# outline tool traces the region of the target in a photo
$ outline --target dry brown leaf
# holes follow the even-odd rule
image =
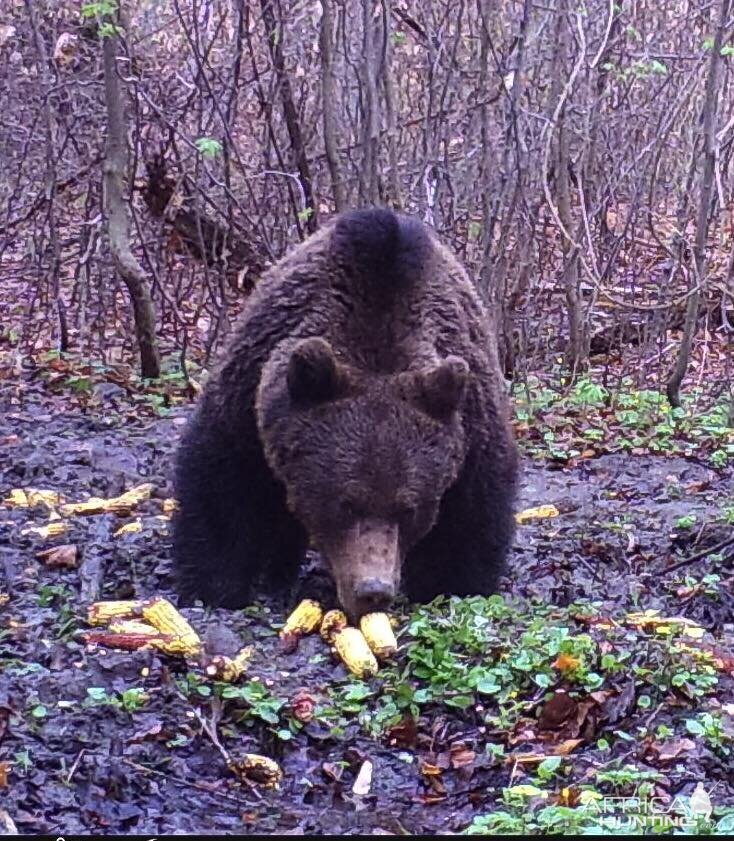
[[[74,544],[62,544],[37,553],[36,557],[44,563],[48,568],[63,568],[72,569],[77,567],[78,553],[78,547]]]

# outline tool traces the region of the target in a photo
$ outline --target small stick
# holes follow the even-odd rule
[[[661,571],[665,574],[675,571],[683,567],[693,563],[711,554],[716,553],[734,543],[734,534],[727,538],[716,545],[700,551],[676,563]]]
[[[68,774],[65,783],[66,781],[67,786],[71,781],[78,767],[81,760],[86,752],[86,748],[82,748],[79,752]]]
[[[122,761],[133,769],[158,776],[183,787],[192,787],[214,796],[242,805],[244,801],[239,798],[217,790],[209,783],[204,783],[193,780],[188,780],[174,775],[168,774],[158,770],[138,763],[123,756]]]

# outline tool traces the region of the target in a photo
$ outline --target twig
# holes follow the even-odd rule
[[[716,545],[700,551],[690,556],[663,570],[664,574],[670,573],[690,564],[694,563],[711,554],[716,553],[734,543],[734,534],[727,538]]]
[[[227,793],[215,790],[212,783],[204,783],[179,777],[171,774],[167,774],[158,770],[138,763],[126,757],[122,757],[122,761],[133,769],[150,774],[156,775],[181,786],[195,788],[209,794],[242,805],[243,799],[234,796]]]
[[[79,765],[81,760],[86,752],[86,748],[82,748],[79,752],[69,772],[65,781],[66,785],[70,783]]]

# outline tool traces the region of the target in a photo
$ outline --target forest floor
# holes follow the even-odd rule
[[[246,675],[233,685],[212,681],[193,664],[148,651],[120,652],[86,646],[80,635],[91,600],[173,595],[170,580],[170,466],[188,406],[129,387],[125,379],[49,360],[44,365],[7,367],[0,371],[0,497],[29,487],[54,491],[70,502],[115,495],[145,481],[155,484],[154,494],[126,519],[112,514],[64,518],[68,531],[47,539],[25,529],[47,525],[55,505],[0,505],[0,824],[28,834],[123,833],[451,834],[463,831],[509,833],[606,831],[665,820],[669,829],[730,833],[734,824],[734,479],[731,432],[709,415],[700,427],[655,421],[655,434],[629,435],[617,423],[640,423],[646,397],[632,397],[614,414],[588,383],[581,405],[552,408],[517,422],[525,453],[520,508],[554,504],[559,516],[521,524],[500,598],[438,601],[430,606],[401,608],[398,661],[366,682],[349,676],[318,636],[306,637],[295,652],[283,653],[277,635],[284,610],[264,602],[242,611],[183,609],[212,653],[229,653],[250,642],[255,651]],[[211,733],[233,757],[252,751],[277,759],[285,775],[278,791],[237,779],[229,771]],[[116,535],[122,525],[139,521],[141,530]],[[38,554],[61,544],[75,549]]]

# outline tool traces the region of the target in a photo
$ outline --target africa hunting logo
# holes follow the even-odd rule
[[[690,797],[676,797],[671,801],[658,797],[651,796],[643,797],[605,796],[586,800],[580,807],[587,815],[595,817],[600,827],[611,830],[632,832],[648,829],[663,831],[671,829],[696,829],[700,822],[709,820],[713,812],[712,800],[700,781]]]

